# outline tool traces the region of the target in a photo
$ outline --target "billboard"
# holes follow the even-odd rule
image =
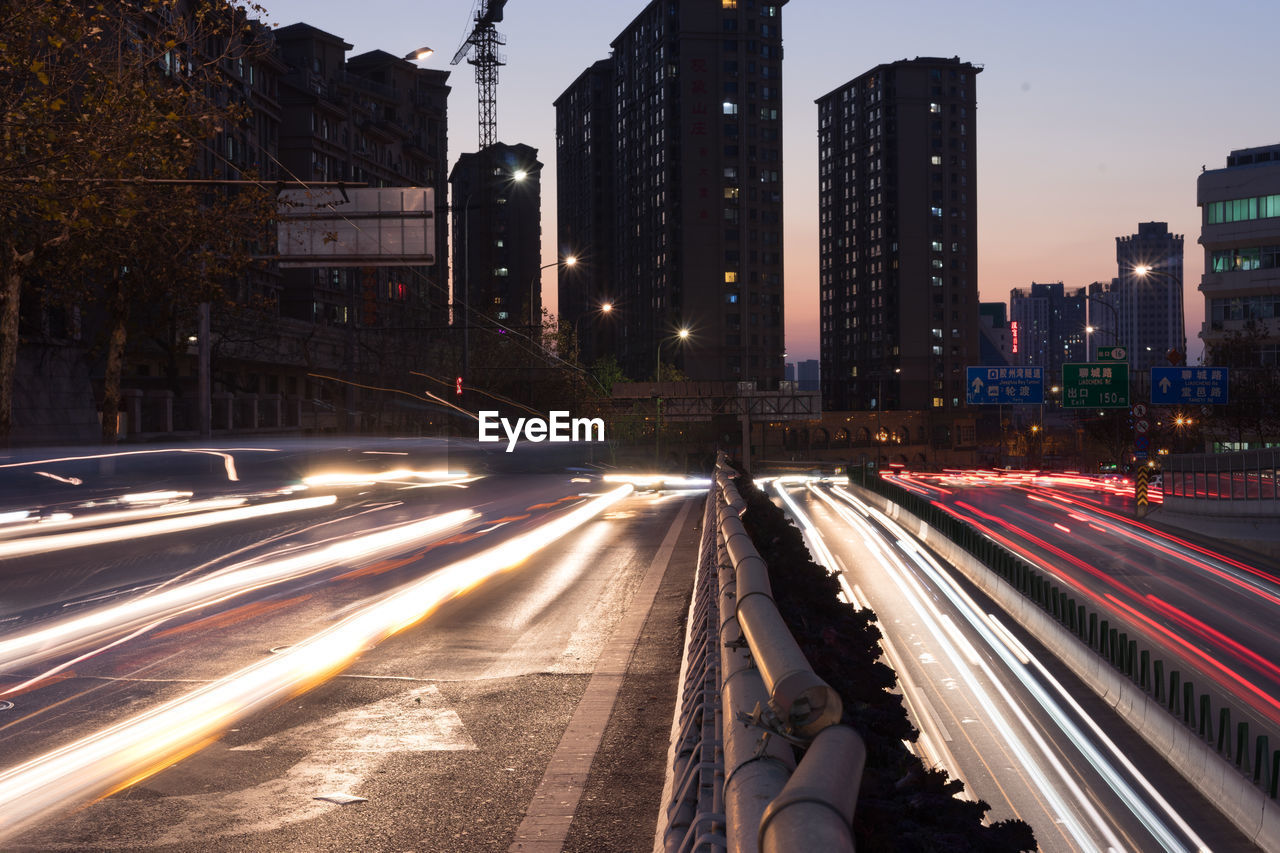
[[[435,264],[434,190],[422,187],[361,188],[325,188],[283,190],[278,197],[279,217],[277,231],[280,267],[382,266],[422,266]]]

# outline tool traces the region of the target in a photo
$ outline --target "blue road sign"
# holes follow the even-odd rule
[[[1148,436],[1144,435],[1135,436],[1134,443],[1135,449],[1142,451],[1149,451],[1150,441]]]
[[[1228,403],[1228,369],[1224,367],[1151,367],[1151,403],[1159,404],[1224,405]]]
[[[967,368],[966,403],[972,405],[1022,404],[1027,405],[1039,405],[1044,403],[1043,384],[1043,366],[995,367],[971,367]]]

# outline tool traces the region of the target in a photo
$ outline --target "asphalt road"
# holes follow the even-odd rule
[[[1104,489],[1043,478],[1020,480],[914,476],[904,482],[1050,571],[1068,593],[1142,640],[1165,665],[1165,672],[1179,668],[1184,684],[1190,680],[1198,693],[1210,694],[1215,711],[1225,703],[1233,709],[1232,722],[1246,721],[1254,731],[1280,732],[1280,619],[1280,574],[1275,565],[1227,546],[1213,548],[1132,518],[1132,500]]]
[[[841,496],[842,489],[793,489],[798,510],[814,524],[811,549],[842,573],[849,598],[876,611],[888,662],[894,667],[912,719],[923,735],[915,746],[928,764],[942,767],[965,783],[967,795],[990,803],[989,820],[1020,818],[1033,825],[1042,851],[1142,850],[1251,850],[1255,849],[1085,686],[979,592],[913,547],[899,543],[911,537]]]
[[[369,475],[392,467],[366,459],[358,482],[278,493],[288,478],[259,468],[249,477],[191,489],[194,495],[143,502],[147,517],[98,518],[77,532],[126,529],[137,536],[0,558],[0,598],[5,605],[0,651],[9,708],[0,714],[0,810],[4,849],[325,850],[637,850],[652,846],[697,542],[698,492],[642,492],[571,473],[492,472],[484,479],[428,483],[402,473],[384,480]],[[213,516],[173,510],[177,503],[212,499],[215,492],[260,508],[323,493],[335,496],[331,504],[157,533],[136,527],[163,518]],[[82,494],[32,501],[40,518],[124,511],[121,502],[85,508]],[[173,482],[89,484],[63,467],[54,473],[92,487],[94,504],[130,491],[182,488]],[[19,519],[0,533],[0,545],[51,534]],[[446,526],[429,526],[451,512],[460,515]]]

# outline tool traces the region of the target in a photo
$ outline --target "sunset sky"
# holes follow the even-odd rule
[[[1222,168],[1229,150],[1280,142],[1274,0],[1222,0],[1216,2],[983,0],[961,4],[918,0],[866,3],[849,0],[794,0],[783,7],[786,325],[788,362],[817,357],[817,98],[878,64],[919,56],[954,56],[986,67],[977,79],[979,289],[983,300],[1007,301],[1011,288],[1056,280],[1074,288],[1116,275],[1115,237],[1136,233],[1139,221],[1164,221],[1185,239],[1186,328],[1191,362],[1199,360],[1203,299],[1196,289],[1203,269],[1194,182],[1202,167]],[[643,0],[509,0],[500,30],[508,39],[498,85],[498,139],[538,147],[543,163],[543,261],[556,258],[554,100],[590,63],[608,56],[610,43],[644,6]],[[261,0],[273,25],[307,22],[355,45],[349,56],[377,48],[399,55],[426,44],[437,51],[424,65],[444,69],[471,28],[473,0]],[[449,159],[476,149],[477,115],[474,69],[464,63],[451,68]],[[555,311],[554,269],[543,278],[546,304]]]

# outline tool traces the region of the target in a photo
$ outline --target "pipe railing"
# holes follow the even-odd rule
[[[746,508],[721,453],[704,517],[703,539],[684,669],[686,675],[673,755],[676,784],[665,812],[659,848],[671,853],[718,849],[741,853],[819,850],[841,853],[854,850],[851,827],[865,756],[863,740],[853,729],[839,724],[843,706],[839,694],[814,673],[774,604],[766,566],[744,528],[740,517]],[[720,781],[720,791],[694,791],[688,782],[693,756],[707,754],[685,734],[707,719],[706,679],[694,673],[718,673],[721,762],[711,770],[703,766],[704,777]],[[701,635],[712,627],[717,654]],[[796,764],[794,746],[804,747],[804,757]]]

